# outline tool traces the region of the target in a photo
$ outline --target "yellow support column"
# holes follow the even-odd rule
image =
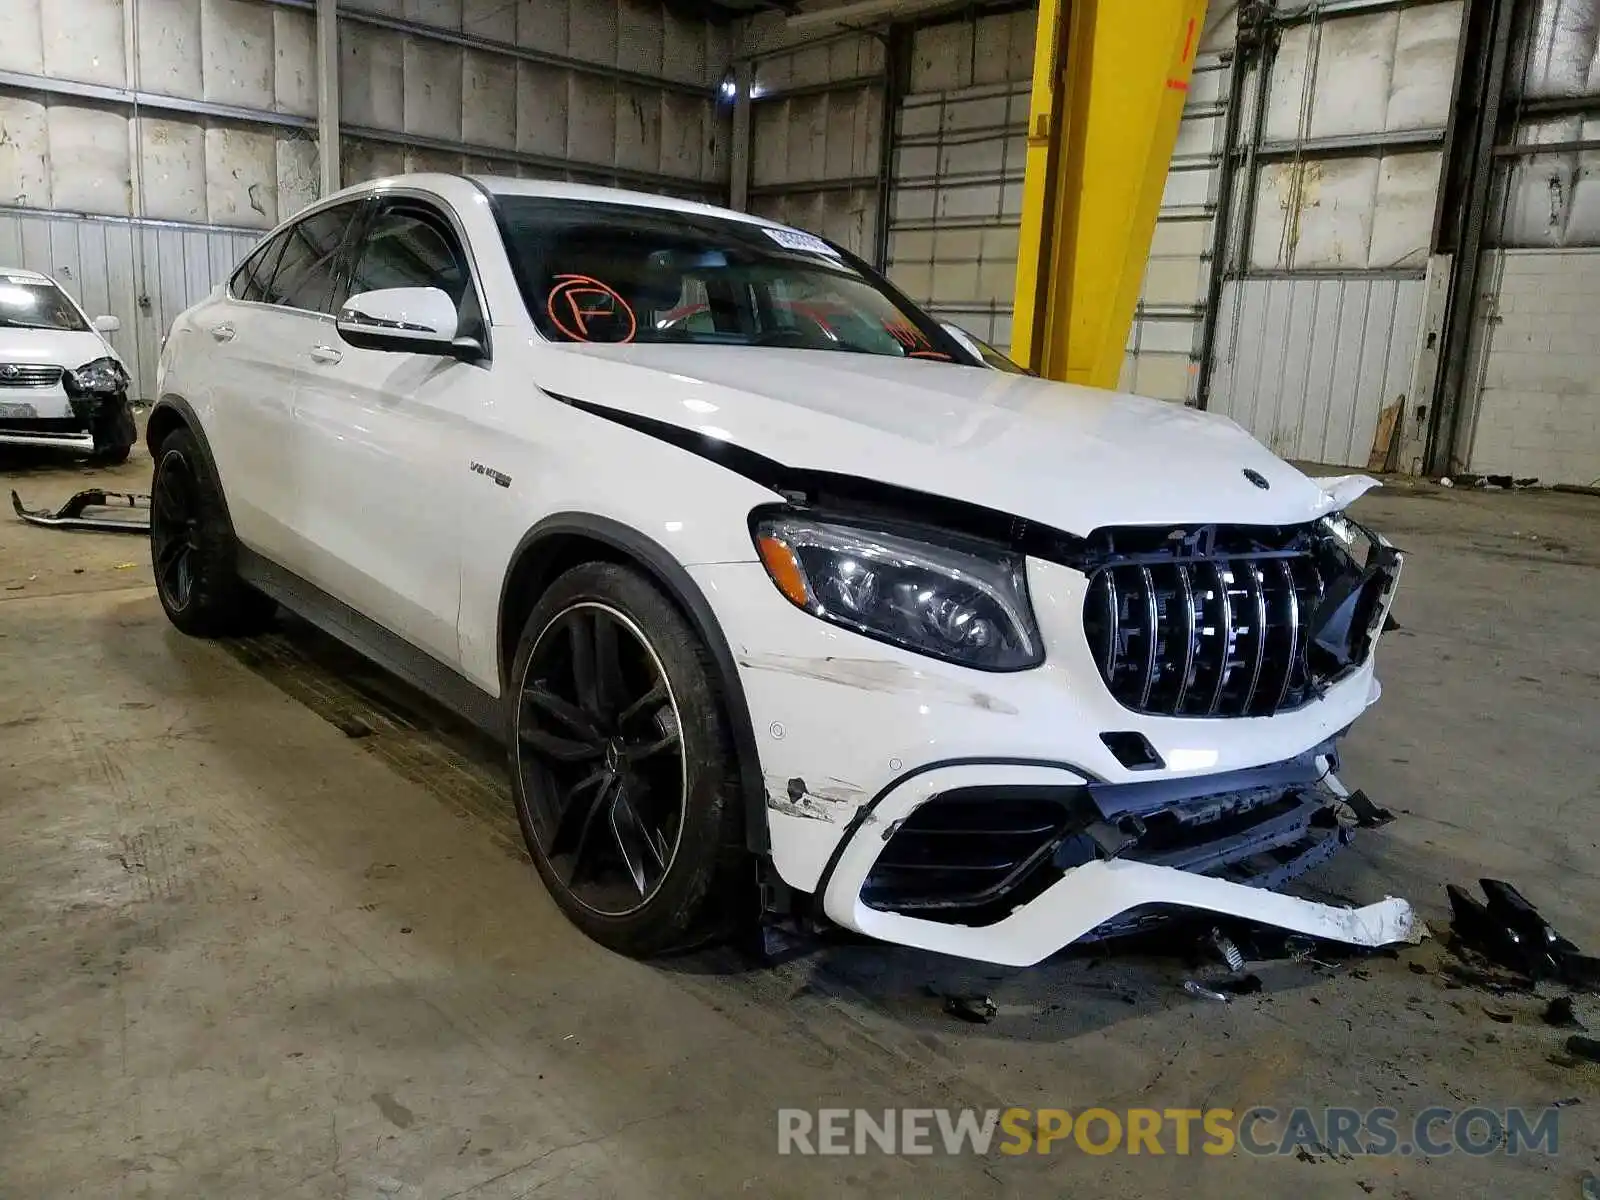
[[[1014,313],[1012,357],[1053,379],[1112,389],[1117,385],[1205,13],[1205,0],[1040,0]]]

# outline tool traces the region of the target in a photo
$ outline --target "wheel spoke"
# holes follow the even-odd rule
[[[522,698],[525,703],[564,725],[569,729],[581,735],[584,740],[591,740],[597,737],[599,732],[590,718],[583,710],[553,693],[541,681],[524,689]]]
[[[188,520],[191,510],[188,482],[184,475],[185,468],[180,465],[170,465],[160,472],[155,500],[164,519],[173,523],[182,523]]]
[[[594,632],[594,657],[596,672],[596,696],[602,712],[612,712],[623,703],[626,686],[623,676],[618,641],[618,626],[607,614],[597,611],[593,614]]]
[[[521,741],[540,757],[556,763],[575,763],[599,759],[604,753],[604,743],[566,738],[533,728],[523,728],[519,733]]]
[[[572,842],[586,822],[582,818],[596,808],[613,778],[613,773],[601,766],[567,789],[560,802],[560,812],[556,815],[555,829],[551,836],[549,852],[553,855],[563,853],[567,845]],[[586,793],[595,792],[592,797],[585,799]]]
[[[649,836],[624,786],[615,789],[610,807],[610,827],[618,850],[640,896],[649,894],[645,863],[647,857],[654,862],[658,874],[665,869],[665,860],[654,840]]]
[[[174,534],[169,537],[160,548],[155,561],[155,569],[158,574],[163,574],[169,570],[183,554],[191,548],[189,539],[182,535]]]
[[[638,761],[648,759],[679,745],[680,741],[678,730],[673,729],[668,731],[656,741],[636,746],[630,746],[628,750],[628,757],[630,761]]]
[[[601,813],[607,808],[606,799],[608,792],[621,787],[620,777],[608,774],[594,802],[588,806],[576,844],[573,849],[567,883],[570,888],[578,882],[580,873],[587,864],[589,851],[593,841],[592,834]]]
[[[627,723],[648,709],[665,702],[668,694],[664,682],[658,679],[648,692],[627,706],[619,715],[617,723],[619,727],[625,727]]]
[[[587,713],[597,717],[601,714],[598,671],[595,656],[596,649],[592,618],[585,612],[579,611],[568,615],[568,628],[574,684],[579,705]]]

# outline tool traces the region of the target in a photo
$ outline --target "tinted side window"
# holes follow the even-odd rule
[[[459,307],[470,286],[470,273],[453,237],[447,235],[438,223],[421,214],[403,210],[392,210],[381,214],[374,220],[358,256],[352,278],[351,293],[403,287],[436,287],[445,291]]]
[[[267,302],[314,312],[332,312],[331,301],[340,252],[355,206],[343,205],[314,214],[285,230],[287,241],[266,296]]]
[[[264,294],[264,282],[270,280],[277,260],[280,255],[286,240],[286,234],[280,234],[261,245],[241,266],[230,281],[230,292],[235,299],[256,302],[262,301]]]

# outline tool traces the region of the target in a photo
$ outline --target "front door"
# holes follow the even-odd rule
[[[457,621],[460,598],[460,534],[465,492],[470,485],[472,419],[486,381],[485,368],[444,356],[359,349],[344,342],[330,323],[323,341],[308,350],[313,364],[296,394],[295,415],[305,478],[313,481],[306,497],[306,535],[315,559],[311,581],[385,628],[452,667],[459,663]],[[487,340],[479,297],[460,239],[445,214],[423,201],[392,198],[378,206],[353,252],[348,294],[398,287],[438,287],[457,303],[460,331]]]

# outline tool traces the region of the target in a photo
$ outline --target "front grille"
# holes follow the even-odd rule
[[[1168,716],[1265,716],[1304,705],[1311,697],[1317,680],[1308,662],[1308,624],[1327,592],[1323,573],[1309,555],[1278,555],[1258,557],[1221,557],[1192,562],[1143,562],[1103,566],[1092,577],[1086,602],[1085,630],[1100,671],[1115,699],[1133,711]]]
[[[55,366],[15,364],[0,365],[0,388],[46,388],[55,386],[61,378],[62,368]]]
[[[1070,829],[1077,826],[1071,805],[1078,793],[1061,789],[1010,789],[980,788],[943,793],[917,808],[894,830],[862,888],[862,900],[871,907],[937,921],[985,924],[1001,918],[1016,906],[1031,899],[1061,876],[1052,866],[1052,855]]]

